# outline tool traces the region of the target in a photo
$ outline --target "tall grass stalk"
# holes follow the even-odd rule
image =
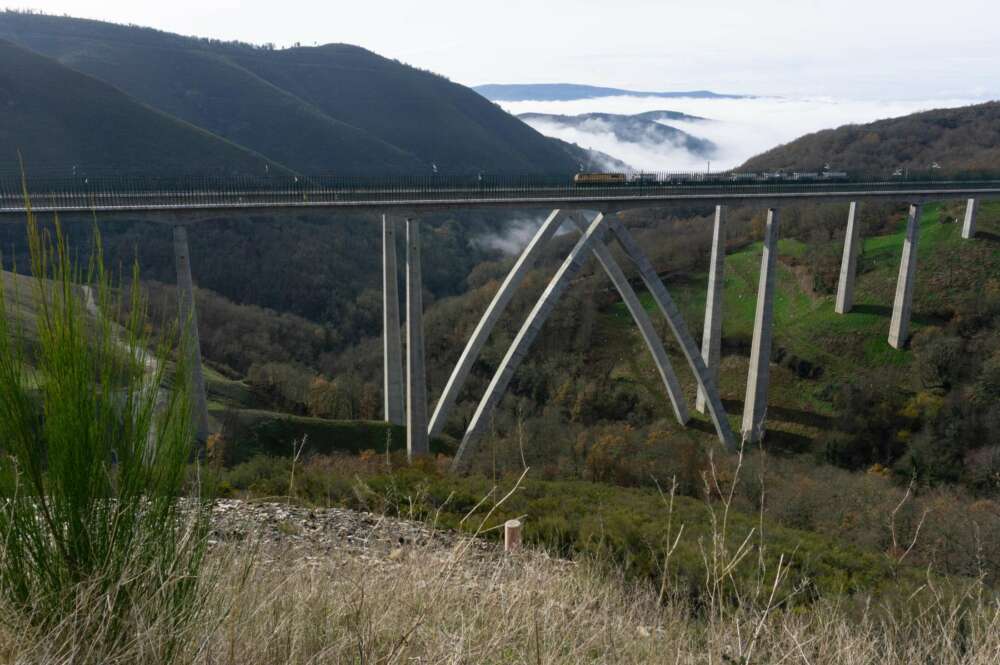
[[[40,627],[67,626],[67,618],[81,616],[81,603],[91,610],[87,626],[99,626],[105,639],[122,640],[137,611],[158,613],[145,620],[179,624],[197,608],[199,572],[205,551],[207,504],[198,500],[184,501],[193,436],[185,353],[173,353],[172,333],[152,353],[136,265],[131,272],[132,289],[117,289],[104,269],[99,233],[86,274],[73,262],[58,217],[51,232],[42,229],[29,207],[27,230],[31,261],[33,299],[37,312],[37,339],[27,341],[23,319],[9,308],[0,288],[0,490],[0,591],[5,607]],[[170,388],[164,388],[167,359],[176,358],[176,372]],[[26,369],[34,364],[35,382],[29,384]],[[127,309],[118,293],[131,293]]]

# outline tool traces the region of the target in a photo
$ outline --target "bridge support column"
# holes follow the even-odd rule
[[[921,205],[910,205],[906,233],[904,241],[888,341],[891,346],[897,349],[903,348],[908,340],[916,265]]]
[[[714,382],[718,387],[721,356],[721,338],[723,307],[724,271],[726,235],[724,206],[718,205],[716,209],[713,229],[712,246],[701,353],[705,364]],[[706,396],[704,390],[699,386],[696,399],[696,410],[702,414],[706,413]]]
[[[643,339],[653,358],[655,365],[663,383],[678,423],[685,426],[690,419],[690,415],[679,382],[667,355],[665,348],[649,317],[623,271],[603,241],[595,240],[592,244],[592,250],[604,270],[616,288],[638,328]],[[575,215],[574,220],[581,232],[586,232],[586,224],[581,223]]]
[[[458,395],[483,347],[488,339],[494,327],[526,275],[535,264],[543,248],[559,228],[565,218],[562,210],[553,210],[523,251],[508,274],[474,330],[453,371],[436,405],[429,427],[429,437],[435,437],[441,433],[453,408]]]
[[[607,231],[603,214],[598,214],[570,252],[530,312],[501,362],[475,412],[453,461],[452,469],[457,472],[464,467],[472,453],[475,444],[485,429],[496,407],[499,403],[516,369],[527,353],[531,345],[559,299],[575,276],[580,272],[594,241],[599,241]]]
[[[406,262],[406,331],[407,361],[406,365],[407,379],[406,401],[407,451],[409,460],[425,455],[429,452],[427,429],[427,405],[422,310],[422,281],[420,228],[418,220],[406,218],[406,239],[407,243]]]
[[[183,337],[182,344],[186,348],[191,394],[193,424],[197,441],[202,443],[206,441],[208,436],[208,418],[207,401],[201,356],[200,340],[198,331],[187,232],[186,226],[174,225],[173,236],[180,325]]]
[[[976,217],[978,210],[978,199],[974,198],[969,198],[967,203],[962,230],[961,235],[962,239],[971,239],[975,237],[976,231]]]
[[[708,409],[720,441],[729,452],[737,451],[737,443],[721,401],[717,387],[697,348],[677,308],[656,271],[635,240],[619,219],[612,219],[610,225],[623,249],[636,266],[643,281],[668,323],[685,356],[695,376],[699,386],[706,393]]]
[[[403,425],[405,419],[403,389],[402,350],[399,309],[396,230],[398,225],[397,220],[387,215],[382,215],[383,268],[383,317],[384,417],[386,422],[396,425]]]
[[[851,201],[850,206],[844,244],[840,274],[835,306],[835,313],[844,314],[850,311],[853,306],[854,290],[856,278],[856,268],[860,225],[857,219],[857,202]]]
[[[748,442],[758,442],[763,438],[764,422],[766,416],[770,357],[772,340],[773,306],[775,279],[775,265],[777,257],[778,223],[778,210],[771,208],[768,212],[764,238],[756,310],[747,387],[743,413],[742,428],[744,440]]]

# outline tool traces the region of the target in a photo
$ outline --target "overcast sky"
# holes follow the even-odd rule
[[[724,92],[792,96],[825,96],[863,99],[1000,98],[1000,47],[995,30],[1000,23],[1000,1],[991,0],[670,0],[334,0],[310,2],[302,0],[35,0],[21,5],[9,0],[10,6],[149,26],[177,33],[280,45],[343,42],[356,44],[416,66],[436,71],[462,84],[544,82],[569,82],[652,90],[709,89]]]

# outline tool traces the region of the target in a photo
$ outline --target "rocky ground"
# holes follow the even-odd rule
[[[369,513],[337,508],[310,508],[281,503],[221,499],[215,502],[213,513],[213,528],[210,540],[212,546],[245,542],[248,547],[257,547],[264,558],[298,555],[308,558],[345,555],[371,561],[402,561],[418,550],[422,557],[443,561],[460,559],[468,563],[496,562],[505,556],[501,544],[447,530],[435,529],[423,523],[390,518]]]

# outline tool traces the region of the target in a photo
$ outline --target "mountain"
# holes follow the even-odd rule
[[[554,84],[486,84],[472,87],[476,92],[493,101],[563,101],[615,96],[640,97],[733,99],[747,97],[740,95],[720,94],[705,90],[689,91],[672,91],[660,92],[636,91],[614,88],[564,83]]]
[[[680,112],[667,110],[654,110],[632,115],[632,117],[657,122],[673,121],[694,122],[699,122],[708,121],[708,119],[700,116],[696,116]]]
[[[682,148],[694,154],[704,157],[711,157],[718,147],[709,140],[696,137],[683,131],[656,121],[651,118],[668,117],[674,113],[665,110],[635,115],[625,115],[605,113],[586,113],[572,116],[540,113],[525,113],[517,116],[528,124],[540,129],[545,125],[576,129],[589,134],[610,133],[620,142],[655,148],[659,146],[670,149]],[[672,119],[695,118],[682,113]]]
[[[979,169],[996,170],[1000,160],[1000,102],[995,101],[972,106],[935,110],[858,125],[848,125],[807,135],[750,159],[740,169],[751,171],[782,169],[816,170],[829,163],[833,168],[843,170],[882,173],[898,168],[927,169],[935,162],[944,170]]]
[[[261,172],[266,164],[278,167],[275,162],[199,128],[137,102],[108,84],[65,67],[52,60],[0,39],[0,61],[5,65],[0,71],[0,153],[7,164],[14,165],[19,150],[30,173],[52,169],[68,175],[76,168],[82,172],[95,169],[109,169],[119,173],[134,172],[145,168],[150,155],[156,155],[160,168],[169,171],[179,170],[199,174],[235,171]]]
[[[0,15],[0,38],[55,59],[70,69],[103,81],[142,103],[300,172],[359,174],[428,173],[434,163],[442,173],[554,173],[576,171],[580,156],[531,129],[473,91],[437,75],[392,61],[359,47],[342,44],[280,50],[180,36],[145,28],[80,19],[3,11]],[[17,78],[26,73],[6,66],[8,77]],[[99,116],[100,102],[94,98],[90,111]],[[32,127],[17,127],[17,131],[39,131]]]

